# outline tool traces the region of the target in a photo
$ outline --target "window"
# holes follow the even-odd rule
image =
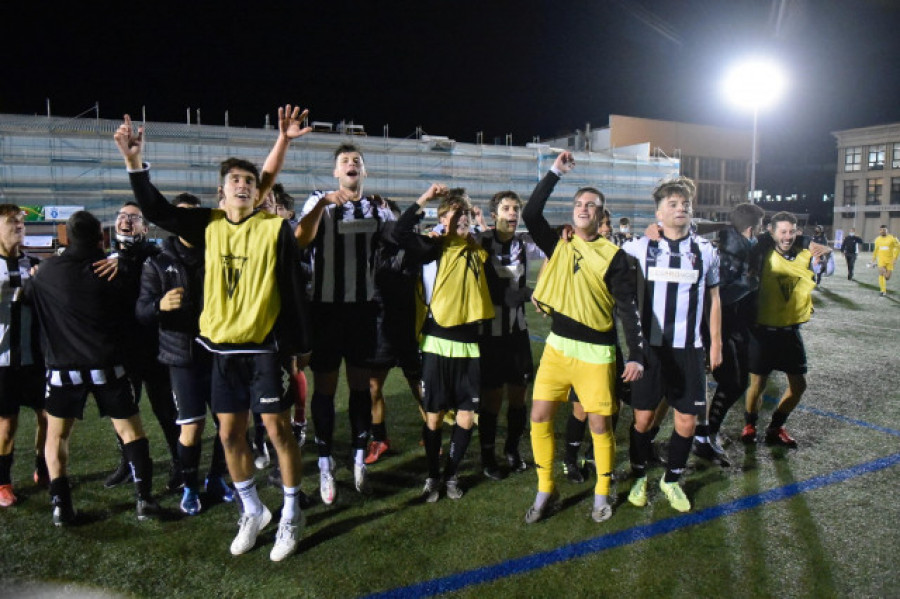
[[[701,180],[706,180],[715,181],[720,180],[720,159],[707,157],[701,157],[699,161],[699,174],[698,178]]]
[[[695,203],[696,205],[709,206],[716,206],[720,205],[720,185],[715,183],[699,183],[697,189],[697,199]]]
[[[747,178],[747,161],[743,160],[726,160],[725,167],[725,180],[731,182],[744,182]]]
[[[883,170],[885,158],[885,144],[869,146],[868,151],[868,170]]]
[[[890,204],[895,205],[900,204],[900,178],[891,178]]]
[[[843,206],[856,206],[858,199],[859,186],[858,181],[854,180],[844,180],[843,201]]]
[[[879,205],[881,202],[881,198],[883,182],[882,179],[869,179],[867,182],[866,205]]]
[[[696,174],[695,163],[696,159],[692,156],[683,156],[681,162],[681,175],[694,179],[696,178]]]
[[[846,172],[861,171],[861,163],[862,147],[850,147],[845,149],[844,171]]]
[[[892,160],[892,168],[896,169],[900,168],[900,143],[893,143]]]

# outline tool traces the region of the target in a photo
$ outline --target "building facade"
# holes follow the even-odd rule
[[[435,181],[466,189],[477,205],[484,207],[495,192],[512,188],[525,199],[552,164],[557,153],[544,143],[524,146],[467,144],[443,137],[421,135],[414,139],[365,136],[346,130],[309,133],[292,144],[279,180],[299,203],[315,189],[333,189],[333,151],[342,141],[353,141],[364,152],[368,175],[366,190],[395,199],[403,208],[413,202]],[[0,115],[0,201],[30,206],[82,206],[110,224],[118,207],[132,196],[122,159],[111,138],[121,121],[103,119]],[[197,195],[209,206],[215,205],[219,162],[234,155],[261,165],[277,135],[275,130],[206,125],[146,122],[144,159],[151,163],[153,181],[168,198],[185,191]],[[548,220],[555,224],[571,221],[571,200],[579,186],[599,186],[616,216],[628,216],[646,225],[654,215],[650,193],[658,180],[679,172],[679,160],[636,153],[578,152],[578,169],[562,180],[547,208]]]
[[[713,220],[725,220],[734,205],[747,201],[750,182],[750,161],[752,150],[752,130],[736,129],[615,115],[610,115],[608,127],[592,129],[588,125],[584,132],[579,131],[572,135],[549,142],[584,151],[598,151],[622,155],[634,151],[660,157],[671,157],[680,160],[680,173],[693,179],[697,185],[697,196],[695,204],[695,217]]]
[[[894,235],[900,228],[900,123],[868,127],[833,132],[838,148],[838,158],[835,182],[834,229],[846,231],[853,227],[859,236],[868,242],[877,236],[880,225],[885,224]]]

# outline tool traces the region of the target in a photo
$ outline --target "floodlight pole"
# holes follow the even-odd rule
[[[758,105],[754,103],[753,112],[753,126],[752,143],[751,166],[750,188],[751,202],[755,201],[756,173],[757,140]]]

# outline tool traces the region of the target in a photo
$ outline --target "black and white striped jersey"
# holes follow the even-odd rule
[[[0,367],[17,367],[41,363],[37,338],[36,321],[31,308],[22,302],[22,286],[29,277],[31,268],[39,261],[35,258],[22,254],[16,257],[0,257]]]
[[[646,237],[624,243],[623,250],[638,260],[641,266],[638,284],[638,294],[641,318],[645,337],[651,346],[664,346],[678,348],[694,347],[699,348],[703,347],[700,329],[704,311],[705,288],[719,286],[719,260],[717,251],[707,239],[691,234],[679,240],[669,240],[664,238],[654,241]]]
[[[479,243],[489,254],[489,261],[484,265],[495,313],[494,319],[484,322],[482,332],[483,336],[502,336],[527,329],[524,304],[528,301],[523,292],[526,286],[528,260],[543,259],[544,255],[528,234],[521,233],[515,234],[508,242],[501,241],[494,230],[488,230],[478,236]]]
[[[373,238],[379,233],[383,222],[397,220],[386,204],[377,204],[368,197],[364,197],[357,201],[348,202],[339,208],[331,204],[323,211],[316,238],[310,245],[312,262],[312,301],[326,303],[347,303],[372,301],[375,292],[374,273],[372,266]],[[321,198],[331,192],[316,191],[308,198],[301,212],[301,218],[312,211]]]

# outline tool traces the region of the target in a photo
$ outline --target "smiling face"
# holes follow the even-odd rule
[[[115,224],[116,234],[127,237],[138,237],[147,233],[147,227],[140,209],[136,206],[130,205],[125,205],[118,212]]]
[[[256,176],[248,170],[238,167],[233,167],[225,174],[219,191],[220,197],[220,205],[227,211],[235,211],[241,214],[245,214],[252,211],[258,195],[258,186]]]
[[[659,201],[656,212],[656,216],[665,231],[667,231],[666,236],[672,238],[672,236],[681,237],[688,233],[692,217],[692,203],[690,199],[680,194],[670,194]]]
[[[603,203],[601,198],[597,193],[587,191],[580,194],[575,198],[573,208],[573,224],[576,230],[589,236],[594,236],[597,234],[601,217],[603,213]]]
[[[366,175],[366,171],[362,156],[359,152],[353,151],[349,151],[340,153],[335,160],[334,177],[338,179],[340,188],[349,190],[357,193]]]
[[[24,242],[25,232],[25,213],[21,212],[10,214],[3,214],[0,218],[0,252],[7,257],[13,257],[18,254],[18,250]]]
[[[775,249],[781,254],[787,254],[793,245],[797,235],[797,228],[796,224],[785,220],[780,220],[772,224],[771,235],[775,242]]]

